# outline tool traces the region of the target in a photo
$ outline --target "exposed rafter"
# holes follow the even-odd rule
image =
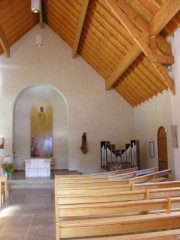
[[[150,23],[150,35],[152,36],[156,36],[166,25],[175,15],[180,9],[180,1],[178,0],[167,0],[162,7],[156,14],[153,18]]]
[[[9,46],[6,38],[0,25],[0,43],[5,53],[5,54],[9,59],[10,55],[10,47]]]
[[[133,62],[140,54],[142,52],[140,48],[136,45],[138,44],[134,44],[119,63],[112,73],[107,79],[106,82],[106,90],[109,90],[118,79],[128,68]]]
[[[39,10],[40,8],[39,13],[40,27],[42,30],[43,28],[43,15],[42,4],[42,0],[40,0],[39,3]]]
[[[140,29],[143,31],[144,31],[149,34],[150,34],[150,27],[147,21],[136,11],[125,1],[123,0],[118,0],[118,3],[121,8],[126,14],[129,18],[134,24],[135,25]]]
[[[76,33],[73,47],[72,52],[73,58],[77,57],[76,56],[79,43],[80,39],[83,26],[87,10],[89,2],[89,0],[85,0],[82,2],[82,6],[81,11],[79,17],[78,25]]]
[[[106,0],[106,1],[111,9],[121,22],[122,24],[128,32],[133,38],[139,47],[148,58],[151,62],[154,67],[154,68],[158,74],[164,82],[169,89],[170,89],[173,94],[175,94],[175,89],[174,82],[170,77],[164,67],[158,61],[158,56],[157,59],[154,61],[152,61],[152,57],[154,54],[154,52],[149,45],[149,43],[137,29],[134,25],[129,19],[125,13],[121,10],[121,5],[119,4],[119,0],[118,2],[114,0]],[[158,29],[155,30],[156,34],[157,34],[161,31],[164,26],[163,24],[159,25],[158,24]],[[161,19],[161,14],[158,15],[155,16],[156,20],[159,15]],[[152,22],[154,22],[154,18],[153,17]],[[170,2],[171,0],[167,1]]]

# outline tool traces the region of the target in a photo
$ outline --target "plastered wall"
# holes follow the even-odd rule
[[[108,140],[120,146],[122,146],[134,137],[134,109],[117,93],[113,90],[109,91],[105,91],[105,84],[103,79],[78,55],[76,59],[72,59],[72,49],[65,43],[50,29],[47,26],[41,31],[38,25],[11,47],[11,56],[8,60],[4,55],[0,56],[0,123],[0,135],[5,137],[5,149],[0,152],[1,155],[9,154],[13,157],[13,144],[16,144],[16,152],[22,153],[14,159],[21,168],[23,158],[27,158],[29,153],[28,144],[29,139],[22,143],[22,138],[16,137],[19,135],[29,136],[28,109],[32,100],[37,98],[38,94],[26,94],[25,89],[36,86],[46,86],[50,87],[48,100],[54,102],[55,110],[57,116],[64,116],[63,123],[59,129],[59,121],[57,117],[58,124],[54,123],[56,133],[57,141],[55,142],[57,163],[58,168],[67,168],[70,170],[77,170],[84,173],[98,172],[100,169],[100,141]],[[85,155],[80,151],[81,139],[83,132],[87,133],[88,153]],[[26,126],[20,131],[14,121],[14,116],[21,115]],[[35,42],[35,36],[40,33],[42,34],[43,44],[40,48],[36,47]],[[61,138],[64,148],[63,152],[59,153],[61,151],[61,147],[58,142]],[[57,93],[57,100],[54,100]],[[60,99],[58,99],[58,94],[60,94]],[[59,107],[63,105],[63,110]],[[23,152],[19,149],[24,148]],[[42,97],[41,93],[38,97]]]

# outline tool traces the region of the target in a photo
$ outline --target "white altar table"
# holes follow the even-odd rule
[[[30,159],[25,159],[25,177],[50,177],[50,167],[51,159],[34,158]]]

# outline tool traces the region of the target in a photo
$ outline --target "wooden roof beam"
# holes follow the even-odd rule
[[[178,0],[167,0],[161,8],[155,15],[151,21],[150,24],[150,35],[152,36],[156,36],[166,25],[175,15],[180,9],[180,1]]]
[[[106,80],[106,90],[109,90],[119,78],[128,68],[140,54],[142,52],[140,48],[136,45],[138,44],[134,44],[129,50],[125,56],[124,56],[122,61],[119,62],[119,63],[112,73]]]
[[[149,46],[145,38],[143,38],[142,34],[138,31],[128,18],[121,9],[118,2],[115,0],[106,0],[107,3],[111,9],[117,17],[121,22],[121,23],[132,37],[134,38],[134,40],[147,57],[149,56],[147,55],[153,55],[154,53]],[[170,77],[165,69],[162,65],[161,63],[152,62],[152,64],[154,67],[154,68],[158,74],[162,79],[168,88],[170,89],[173,94],[175,94],[175,89],[174,82]],[[162,24],[161,27],[163,27]]]
[[[150,54],[147,56],[149,60],[153,63],[157,63],[157,62],[168,65],[172,65],[174,62],[174,57],[171,55],[165,56],[167,55],[158,55],[154,54]]]
[[[73,58],[75,58],[77,53],[79,43],[82,31],[85,18],[89,2],[89,0],[83,0],[82,5],[81,11],[80,12],[78,25],[76,33],[74,42],[73,46],[72,53]]]
[[[144,31],[149,34],[150,34],[150,30],[149,23],[136,11],[125,1],[123,0],[118,0],[118,3],[120,7],[127,16],[128,14],[128,18],[141,30]]]
[[[40,0],[39,3],[39,18],[40,24],[40,28],[43,29],[43,15],[42,4],[42,0]]]
[[[6,38],[0,25],[0,43],[4,51],[5,54],[9,59],[10,55],[10,47],[9,46]]]

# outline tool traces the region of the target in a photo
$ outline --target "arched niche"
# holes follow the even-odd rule
[[[55,89],[49,86],[45,85],[40,85],[27,88],[20,92],[16,99],[14,106],[14,117],[13,140],[13,146],[14,160],[17,166],[18,170],[24,169],[24,159],[27,159],[31,157],[31,110],[37,102],[37,108],[46,101],[52,106],[53,111],[52,122],[53,128],[52,132],[53,138],[53,156],[56,160],[56,169],[68,169],[68,147],[67,116],[67,107],[66,102],[63,95]]]

